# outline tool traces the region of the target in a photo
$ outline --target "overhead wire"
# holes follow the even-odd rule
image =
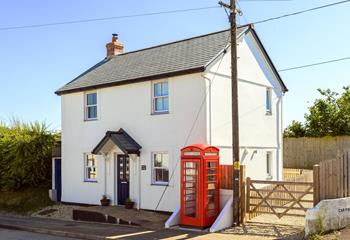
[[[268,18],[266,19],[253,22],[250,23],[253,24],[259,24],[284,18],[299,15],[305,13],[322,9],[335,6],[338,5],[348,3],[350,2],[350,0],[344,0],[342,1],[336,2],[329,4],[323,5],[316,7],[303,10],[295,12],[282,15],[275,17]]]
[[[16,26],[0,27],[0,31],[3,31],[19,29],[34,28],[45,27],[61,25],[73,24],[82,23],[101,21],[102,21],[131,18],[149,16],[168,14],[181,13],[206,10],[213,9],[217,9],[221,7],[219,6],[208,6],[206,7],[191,8],[185,9],[181,9],[165,11],[154,12],[125,15],[107,17],[97,18],[84,19],[67,21],[58,22],[46,23],[38,24],[24,25]]]

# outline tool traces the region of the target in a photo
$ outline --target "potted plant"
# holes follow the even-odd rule
[[[101,199],[100,198],[101,206],[109,206],[110,204],[110,199],[106,196],[108,195],[103,195]]]
[[[128,209],[133,209],[134,205],[134,203],[131,198],[127,198],[125,202],[125,208]]]

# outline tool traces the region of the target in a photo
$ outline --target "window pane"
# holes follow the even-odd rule
[[[269,151],[266,155],[266,164],[267,174],[271,174],[271,154]]]
[[[155,97],[162,96],[162,87],[161,83],[157,83],[155,84],[154,85],[154,95]]]
[[[96,174],[97,176],[96,172],[96,168],[90,167],[88,167],[87,170],[87,178],[90,179],[96,179]]]
[[[163,169],[163,180],[164,182],[168,182],[169,180],[169,173],[168,169]]]
[[[91,154],[87,154],[86,157],[87,157],[86,166],[95,166],[95,159],[93,155]]]
[[[163,169],[155,169],[155,178],[156,182],[162,182],[163,180]]]
[[[163,82],[162,85],[162,96],[168,96],[168,82]]]
[[[163,111],[163,99],[161,98],[156,98],[155,101],[155,111]]]
[[[162,167],[162,155],[160,154],[154,154],[154,167]]]
[[[163,108],[162,106],[163,110],[164,111],[168,111],[169,109],[169,102],[168,97],[164,97],[163,100]]]
[[[88,112],[87,113],[87,117],[88,119],[92,119],[97,118],[97,106],[92,106],[87,108]]]
[[[169,155],[167,154],[161,154],[162,156],[162,167],[168,168],[169,166]]]
[[[95,93],[89,93],[91,94],[87,94],[87,105],[96,105],[97,103],[97,94]]]
[[[270,112],[271,109],[270,104],[270,89],[266,89],[266,111],[269,112]]]

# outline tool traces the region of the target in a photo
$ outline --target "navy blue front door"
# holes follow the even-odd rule
[[[117,158],[117,177],[118,201],[118,205],[124,205],[126,200],[129,196],[129,175],[130,177],[129,168],[129,157],[126,155],[118,155]]]
[[[60,158],[56,158],[54,162],[55,176],[54,180],[55,182],[55,188],[57,192],[57,201],[59,202],[61,201],[62,187],[61,169],[61,160]]]

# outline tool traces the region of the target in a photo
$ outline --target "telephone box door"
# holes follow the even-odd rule
[[[196,223],[200,224],[200,219],[201,215],[200,213],[199,204],[201,192],[199,188],[200,186],[200,177],[199,173],[200,169],[200,159],[187,159],[182,162],[181,170],[182,168],[181,181],[182,186],[181,191],[181,205],[184,206],[181,210],[182,211],[181,215],[183,220],[182,224],[190,224],[192,225]]]

